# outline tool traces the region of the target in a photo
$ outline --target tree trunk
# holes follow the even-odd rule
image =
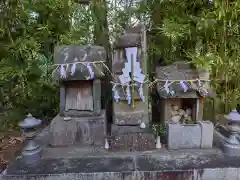
[[[160,5],[162,4],[157,1],[151,0],[149,3],[150,10],[151,14],[151,18],[152,26],[151,30],[147,33],[147,37],[149,46],[148,47],[150,48],[148,52],[149,61],[148,68],[149,80],[153,82],[155,75],[155,70],[156,65],[160,65],[164,64],[164,60],[161,54],[160,55],[158,50],[157,52],[153,47],[158,47],[158,45],[163,42],[161,42],[161,35],[159,35],[157,28],[162,22],[162,17],[163,15],[160,9],[161,9]],[[150,96],[151,96],[152,112],[152,122],[159,123],[160,121],[159,116],[160,118],[160,113],[158,107],[158,102],[159,96],[158,96],[156,87],[155,85],[152,89]]]
[[[107,56],[106,62],[109,69],[111,70],[112,65],[111,48],[110,42],[109,39],[109,33],[107,17],[107,4],[106,0],[93,0],[91,6],[93,19],[94,21],[94,41],[96,45],[102,46],[105,48]],[[106,77],[102,82],[102,108],[106,109],[107,111],[107,120],[108,124],[107,129],[108,133],[110,133],[110,126],[112,122],[112,88],[110,82],[112,78],[110,73],[106,71]]]

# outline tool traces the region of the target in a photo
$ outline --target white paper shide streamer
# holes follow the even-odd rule
[[[128,102],[128,104],[131,104],[131,96],[130,89],[130,85],[128,85],[126,89],[126,93]]]
[[[198,78],[197,80],[199,88],[200,87],[202,86],[201,82]]]
[[[90,79],[93,79],[94,77],[94,73],[91,65],[90,64],[90,63],[87,64],[87,68],[88,70],[90,75]]]
[[[114,94],[114,98],[115,102],[119,102],[120,97],[117,89],[116,88],[116,84],[115,84],[112,89],[112,90]]]
[[[166,80],[164,86],[164,88],[167,94],[171,93],[170,92],[168,80]]]
[[[67,78],[66,77],[66,72],[65,65],[63,64],[61,65],[60,66],[60,77],[63,79]]]
[[[72,64],[71,68],[70,75],[73,76],[76,70],[76,63],[75,63],[73,64]]]
[[[187,92],[188,88],[184,81],[180,81],[180,84],[182,88],[184,91],[185,92]]]
[[[143,84],[141,84],[139,88],[139,95],[140,97],[143,102],[145,101],[145,99],[143,91]]]

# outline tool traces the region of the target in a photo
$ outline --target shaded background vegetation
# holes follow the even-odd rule
[[[127,25],[137,21],[145,24],[148,31],[148,63],[152,73],[151,67],[155,64],[165,65],[177,60],[189,60],[198,67],[208,68],[211,72],[211,83],[218,95],[214,101],[206,100],[206,108],[213,110],[211,114],[205,113],[206,118],[213,118],[215,113],[225,113],[234,107],[239,100],[240,92],[239,84],[240,70],[240,64],[239,55],[240,51],[239,40],[239,28],[240,2],[236,0],[216,0],[212,1],[202,0],[147,0],[143,1],[117,0],[106,1],[102,0],[93,0],[89,6],[81,5],[72,0],[20,0],[16,1],[2,0],[0,4],[0,117],[0,130],[16,126],[16,122],[22,119],[27,112],[31,112],[35,116],[43,119],[47,122],[58,113],[59,95],[58,83],[52,80],[52,60],[54,47],[59,44],[97,44],[102,45],[110,51],[109,43],[111,44],[117,35],[122,32],[123,28]],[[106,21],[106,11],[108,16]]]

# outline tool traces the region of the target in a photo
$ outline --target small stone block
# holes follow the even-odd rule
[[[111,151],[137,151],[152,150],[156,148],[155,142],[155,138],[153,134],[146,128],[147,129],[140,129],[140,127],[138,126],[117,126],[115,125],[113,129],[112,127],[112,136],[110,140],[111,144]]]
[[[169,123],[168,126],[168,148],[171,149],[175,149],[194,148],[198,148],[200,147],[201,137],[201,128],[198,124],[188,125],[175,124]]]
[[[174,124],[175,123],[169,123],[168,126],[168,148],[171,149],[177,149],[198,148],[212,148],[213,140],[213,124],[209,121],[199,121],[198,124],[189,124],[183,125],[178,123]]]
[[[213,134],[214,128],[213,123],[212,123],[209,121],[200,121],[199,124],[201,126],[202,132],[201,144],[201,148],[212,148],[213,142]]]
[[[50,145],[53,146],[66,146],[70,145],[93,146],[104,146],[104,140],[106,133],[106,122],[105,124],[106,118],[105,111],[101,111],[101,116],[78,117],[71,117],[71,121],[66,121],[65,122],[64,117],[56,116],[52,121],[50,131]]]

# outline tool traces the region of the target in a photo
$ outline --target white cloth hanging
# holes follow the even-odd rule
[[[167,94],[171,93],[170,92],[168,80],[166,80],[164,86],[164,88]]]
[[[91,65],[89,64],[91,63],[87,63],[87,68],[89,72],[90,78],[91,79],[95,78],[94,77],[94,73]]]
[[[130,85],[127,85],[126,89],[127,99],[128,100],[128,104],[131,104],[131,98]]]
[[[66,79],[66,71],[65,66],[66,65],[62,64],[60,66],[60,78],[64,79],[65,77]]]
[[[188,88],[184,81],[180,81],[180,84],[182,88],[184,91],[185,92],[187,92]]]
[[[71,67],[70,75],[73,76],[76,70],[76,63],[73,63]]]

